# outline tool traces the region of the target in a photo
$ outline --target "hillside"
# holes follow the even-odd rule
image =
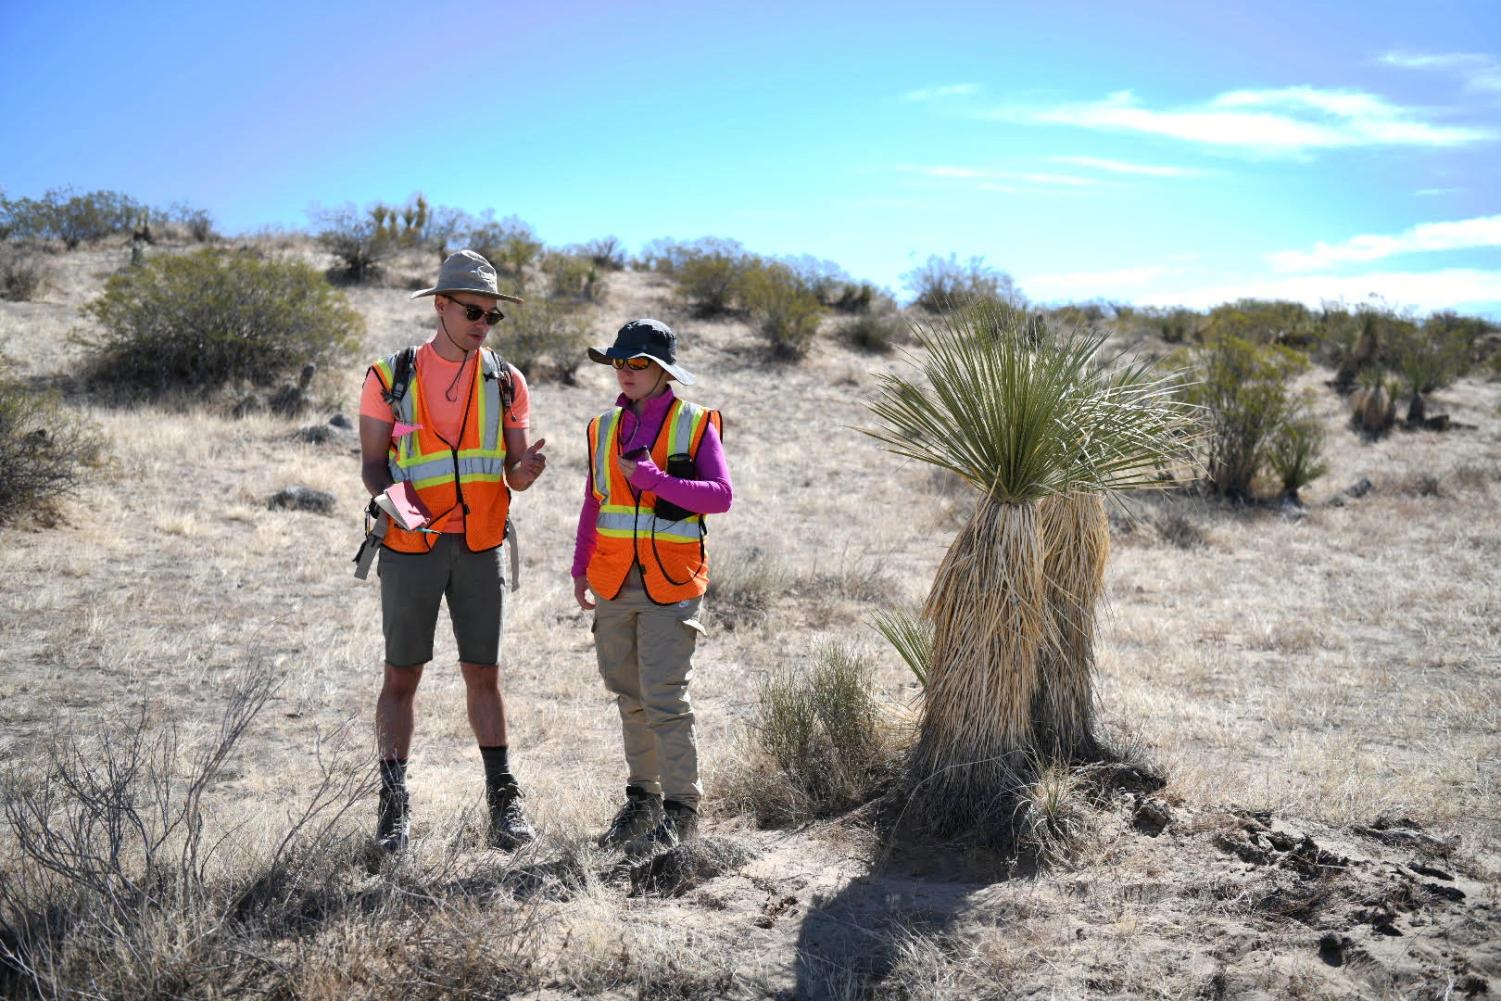
[[[740,769],[760,677],[813,659],[829,641],[854,644],[870,658],[897,734],[921,689],[868,623],[874,610],[919,602],[963,513],[964,495],[858,434],[878,375],[904,362],[861,353],[826,335],[800,365],[767,365],[756,334],[740,319],[694,320],[657,274],[616,272],[592,326],[600,344],[627,318],[656,315],[678,329],[682,361],[700,380],[683,394],[723,410],[735,508],[710,524],[715,579],[694,686],[708,793],[703,871],[687,878],[628,872],[584,847],[609,819],[623,783],[617,719],[595,672],[588,617],[573,604],[568,571],[586,463],[584,423],[615,398],[611,371],[585,362],[574,386],[534,381],[532,437],[548,439],[549,471],[513,505],[521,539],[522,586],[507,611],[504,670],[514,760],[541,840],[512,859],[479,850],[481,777],[445,626],[422,692],[412,765],[415,859],[394,871],[368,876],[349,847],[374,823],[371,796],[335,825],[351,837],[304,910],[211,962],[184,927],[160,934],[161,996],[902,997],[1448,998],[1501,991],[1501,535],[1501,383],[1467,379],[1436,394],[1431,405],[1467,429],[1357,437],[1323,370],[1308,375],[1328,437],[1329,473],[1304,491],[1306,512],[1234,507],[1192,497],[1142,497],[1115,513],[1100,657],[1102,718],[1164,770],[1167,787],[1082,808],[1074,849],[1041,872],[1015,871],[979,852],[882,850],[858,812],[788,830],[763,830],[713,801],[717,784]],[[67,405],[99,424],[111,461],[64,509],[62,524],[0,530],[0,667],[4,757],[17,784],[43,765],[51,738],[178,722],[186,741],[213,735],[228,692],[248,674],[278,683],[208,796],[230,879],[287,827],[286,814],[318,784],[320,759],[363,768],[381,653],[377,588],[350,575],[364,499],[353,438],[301,442],[297,430],[354,411],[365,363],[318,375],[319,410],[303,418],[231,417],[223,408],[113,408],[91,400],[71,378],[81,358],[65,337],[128,251],[111,245],[56,258],[51,285],[32,303],[0,302],[0,348],[19,378],[63,389]],[[428,336],[432,308],[405,298],[410,273],[347,294],[366,319],[369,359]],[[334,515],[268,510],[267,497],[292,484],[333,492]],[[5,831],[0,856],[11,868],[17,846]],[[96,970],[105,997],[127,989]]]

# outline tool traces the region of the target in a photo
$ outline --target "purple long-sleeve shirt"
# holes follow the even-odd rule
[[[719,514],[729,510],[732,502],[732,484],[721,441],[713,425],[708,424],[695,457],[696,479],[690,480],[669,476],[658,467],[649,455],[638,462],[628,482],[638,491],[651,491],[668,502],[699,514]],[[646,400],[640,419],[630,410],[631,401],[622,393],[615,405],[623,408],[619,436],[622,454],[638,448],[652,446],[675,396],[670,387],[662,395]],[[594,549],[599,504],[594,495],[591,465],[586,478],[584,501],[578,521],[572,577],[584,577]]]

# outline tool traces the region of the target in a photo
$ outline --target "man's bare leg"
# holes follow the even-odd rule
[[[518,803],[520,793],[508,761],[508,737],[504,701],[499,684],[499,666],[460,662],[460,667],[465,681],[468,716],[484,761],[486,776],[486,797],[490,820],[489,840],[492,846],[508,850],[532,840],[535,836]]]

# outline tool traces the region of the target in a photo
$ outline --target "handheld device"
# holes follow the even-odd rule
[[[674,453],[667,458],[666,474],[679,479],[696,479],[696,470],[692,456],[687,453]],[[660,520],[678,521],[691,517],[695,513],[657,497],[654,503],[654,516]]]

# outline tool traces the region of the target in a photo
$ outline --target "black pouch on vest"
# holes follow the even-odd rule
[[[675,453],[668,457],[665,472],[672,477],[691,480],[696,479],[696,469],[692,457],[687,453]],[[657,519],[669,521],[679,521],[692,517],[695,513],[657,497],[654,502],[654,514]]]

